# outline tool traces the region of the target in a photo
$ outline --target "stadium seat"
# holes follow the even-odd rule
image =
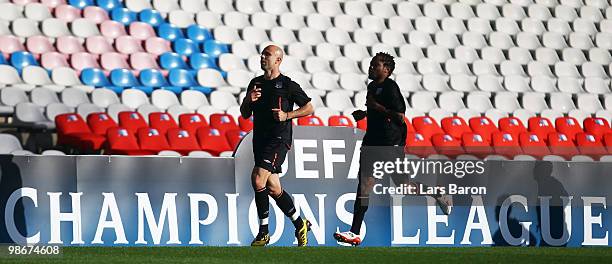
[[[214,114],[210,115],[209,119],[209,123],[211,127],[219,130],[222,134],[229,130],[235,129],[239,129],[238,124],[237,126],[236,122],[232,116],[228,114],[224,114],[216,113],[218,114]]]
[[[579,152],[575,145],[566,135],[561,133],[555,132],[548,134],[548,144],[553,155],[557,155],[569,160],[573,156],[579,154]]]
[[[542,117],[530,117],[528,123],[528,129],[529,131],[537,134],[541,138],[548,138],[549,133],[553,133],[556,132],[556,131],[549,119]]]
[[[199,128],[203,127],[207,127],[209,126],[207,121],[206,120],[203,115],[196,113],[187,113],[179,116],[179,122],[180,128],[181,128],[188,131],[192,134],[195,134]]]
[[[462,134],[472,132],[472,130],[462,118],[458,117],[446,117],[441,120],[441,126],[445,133],[445,135],[449,135],[458,140],[462,138]],[[439,142],[444,142],[446,140],[438,139]],[[432,139],[432,143],[436,144],[436,140]]]
[[[435,148],[437,153],[453,158],[465,152],[461,145],[461,140],[458,139],[448,134],[434,134],[432,137],[432,143]]]
[[[430,117],[424,116],[419,116],[421,117],[416,117],[412,119],[412,124],[414,127],[417,133],[421,135],[424,139],[429,141],[434,134],[444,134],[444,132],[440,126],[438,125],[437,121]]]
[[[209,56],[216,57],[224,53],[228,53],[229,51],[229,46],[220,42],[210,39],[212,40],[206,40],[204,43],[204,53],[208,54]]]
[[[605,147],[602,139],[596,137],[592,135],[585,133],[577,133],[576,136],[576,145],[580,153],[580,154],[589,156],[596,160],[597,160],[602,156],[608,154],[608,152]]]
[[[546,142],[546,139],[538,137],[538,134],[531,132],[521,132],[519,135],[519,141],[522,148],[524,154],[532,156],[540,159],[547,155],[551,154]]]
[[[576,137],[576,134],[584,132],[580,125],[580,122],[575,119],[577,118],[569,117],[560,117],[555,120],[555,127],[557,131],[566,135],[567,135],[570,140],[575,141]]]
[[[522,153],[522,150],[520,146],[519,138],[509,133],[503,132],[496,132],[492,134],[492,145],[496,154],[511,158]]]
[[[113,127],[108,129],[106,136],[107,139],[106,154],[115,155],[149,155],[154,154],[153,152],[141,151],[135,136],[126,129],[117,127]]]
[[[330,116],[328,120],[328,124],[329,126],[344,127],[354,127],[353,121],[349,118],[345,116],[339,115],[332,115],[334,116]]]
[[[187,64],[179,54],[170,52],[168,52],[160,55],[159,60],[160,66],[164,69],[170,70],[173,69],[187,69],[188,65]]]
[[[133,133],[136,133],[138,129],[143,128],[147,128],[148,126],[147,122],[139,112],[131,111],[126,111],[124,112],[120,112],[118,116],[119,123],[120,127],[124,128]]]
[[[149,114],[149,127],[157,129],[161,134],[166,134],[166,132],[170,129],[174,128],[178,128],[178,126],[176,122],[173,117],[169,114],[165,113],[155,112]]]
[[[600,139],[606,134],[610,132],[610,123],[606,119],[598,117],[597,118],[591,117],[587,118],[583,121],[583,127],[585,132],[590,134],[594,136],[599,139]]]
[[[248,133],[239,129],[238,129],[236,130],[228,130],[225,135],[231,148],[232,149],[236,149],[243,137]]]
[[[314,115],[309,115],[311,116],[306,116],[298,118],[298,125],[303,126],[324,126],[324,124],[322,120],[318,117]]]
[[[163,150],[169,150],[170,146],[164,134],[159,133],[156,129],[152,128],[144,127],[140,127],[142,128],[137,129],[137,138],[140,145],[140,150],[145,151],[152,153],[157,153]],[[125,128],[128,130],[128,133],[132,133],[129,129]]]
[[[189,154],[190,151],[200,150],[199,144],[195,135],[191,134],[186,130],[178,128],[170,128],[167,132],[167,136],[169,144],[171,149],[180,153],[185,156]]]
[[[107,135],[107,131],[111,128],[118,127],[118,125],[107,113],[101,112],[93,113],[87,115],[87,123],[94,134],[103,136]]]
[[[474,133],[481,135],[485,141],[490,143],[491,141],[491,135],[494,133],[499,131],[495,124],[489,117],[483,116],[481,117],[476,117],[470,118],[468,122],[470,127]]]
[[[423,158],[436,153],[436,151],[432,144],[431,140],[418,133],[407,133],[405,152],[411,154],[416,155]]]
[[[515,117],[507,117],[500,119],[498,122],[499,126],[499,130],[503,132],[509,133],[513,135],[515,137],[519,137],[519,133],[527,132],[527,130],[523,124],[523,122],[519,119]]]
[[[491,146],[491,142],[486,140],[483,136],[477,133],[468,132],[463,134],[461,140],[463,148],[467,154],[470,154],[479,157],[481,159],[495,152]]]
[[[251,117],[246,119],[241,116],[239,116],[238,119],[238,123],[241,131],[249,132],[253,130],[253,125],[254,127],[253,121],[254,119],[252,115]]]
[[[228,151],[232,150],[232,149],[227,140],[227,139],[218,129],[210,127],[202,127],[197,130],[197,135],[201,150],[207,151],[217,157],[221,152]]]
[[[100,150],[106,139],[104,136],[97,135],[92,132],[80,115],[72,113],[68,113],[66,114],[62,114],[55,117],[55,121],[58,135],[58,145],[62,145],[64,144],[83,152],[87,152]]]

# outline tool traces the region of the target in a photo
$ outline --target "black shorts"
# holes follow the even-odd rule
[[[281,167],[284,162],[286,158],[287,153],[290,149],[290,145],[280,140],[263,140],[254,142],[253,147],[254,158],[255,162],[255,166],[265,169],[274,174],[277,174],[283,172]]]

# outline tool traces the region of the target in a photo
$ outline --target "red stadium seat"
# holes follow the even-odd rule
[[[329,126],[344,127],[354,127],[354,125],[351,119],[345,116],[339,115],[333,115],[329,117],[328,122]]]
[[[312,115],[308,116],[306,116],[298,118],[298,125],[303,126],[324,126],[324,124],[321,119],[318,116]]]
[[[601,139],[598,138],[593,135],[585,133],[577,133],[576,136],[576,144],[580,153],[586,155],[593,157],[596,161],[600,157],[604,155],[609,154]]]
[[[407,126],[407,133],[415,133],[416,131],[412,123],[406,116],[404,116],[404,120]]]
[[[462,136],[462,145],[466,153],[466,154],[470,154],[478,157],[483,158],[490,154],[495,153],[489,141],[486,140],[482,135],[475,133],[464,133]]]
[[[437,153],[445,155],[453,158],[461,154],[466,153],[461,146],[461,141],[452,136],[448,134],[434,134],[432,137],[432,143],[436,149]]]
[[[156,129],[162,134],[166,134],[167,131],[172,128],[178,128],[178,126],[176,122],[172,116],[166,113],[156,112],[154,112],[149,114],[149,126]]]
[[[231,149],[236,149],[243,137],[247,135],[247,132],[239,130],[230,130],[226,132],[226,137]]]
[[[141,151],[136,138],[136,137],[126,129],[117,127],[112,127],[107,130],[107,154],[118,155],[150,155],[155,153],[148,151]]]
[[[214,128],[207,127],[203,127],[197,130],[197,137],[200,144],[201,149],[210,153],[213,155],[218,156],[221,152],[228,151],[232,150],[232,149],[228,142],[226,138],[218,129]]]
[[[214,113],[216,114],[212,114],[209,118],[210,122],[210,126],[219,130],[222,134],[229,130],[238,129],[239,129],[239,127],[233,117],[234,116],[228,115],[230,114]]]
[[[193,134],[197,133],[197,130],[202,127],[208,127],[209,125],[204,116],[198,113],[188,113],[184,114],[179,115],[179,123],[181,128],[186,130]]]
[[[554,133],[557,132],[548,118],[540,117],[531,117],[528,121],[528,128],[530,132],[533,132],[537,134],[541,138],[547,138],[550,133]]]
[[[118,125],[107,113],[101,112],[96,113],[92,113],[87,116],[87,122],[93,133],[95,134],[104,136],[107,135],[107,130],[111,128],[118,127]]]
[[[500,132],[511,133],[514,137],[518,137],[520,133],[527,132],[527,131],[524,125],[521,120],[515,117],[503,117],[505,118],[501,118],[498,122]]]
[[[188,155],[190,151],[200,150],[198,142],[195,135],[191,134],[186,130],[178,128],[170,128],[167,132],[168,143],[169,143],[171,149],[180,153],[183,155]]]
[[[146,121],[140,113],[133,111],[123,111],[125,112],[120,112],[118,117],[119,119],[119,123],[120,127],[124,128],[131,132],[131,133],[135,133],[141,128],[147,128],[148,126]]]
[[[537,133],[529,132],[522,132],[519,136],[519,141],[522,148],[524,154],[533,156],[540,159],[545,156],[550,154],[550,151],[544,139],[540,137]]]
[[[468,133],[472,132],[472,131],[465,121],[460,117],[446,117],[441,120],[441,124],[442,128],[445,132],[447,134],[451,136],[455,139],[461,139],[463,133]],[[435,142],[433,139],[432,141],[435,146]]]
[[[570,140],[575,141],[576,135],[576,134],[584,132],[583,131],[579,123],[575,118],[571,117],[560,117],[555,120],[555,125],[557,132],[567,135]]]
[[[137,137],[140,144],[140,149],[144,151],[149,151],[155,154],[163,150],[171,150],[170,146],[165,136],[165,135],[159,133],[158,129],[144,127],[137,130]]]
[[[407,136],[405,149],[406,153],[413,154],[424,158],[432,154],[436,154],[436,151],[432,144],[431,140],[418,133],[408,133]]]
[[[365,131],[367,130],[367,117],[362,119],[358,121],[357,122],[357,128],[358,128]],[[409,126],[412,127],[412,125]],[[413,128],[412,128],[413,130],[415,129]]]
[[[519,141],[517,137],[509,133],[505,132],[496,132],[492,134],[492,145],[494,149],[495,153],[511,158],[522,153],[522,150],[520,146]]]
[[[95,151],[101,149],[106,140],[106,137],[92,133],[92,132],[80,115],[73,113],[67,113],[65,114],[61,114],[55,117],[55,121],[58,137],[58,145],[64,145],[64,144],[82,151]]]
[[[607,148],[608,152],[608,153],[612,153],[612,132],[604,135],[603,140],[604,143]]]
[[[595,136],[596,137],[601,139],[603,135],[607,134],[607,133],[611,132],[611,130],[609,122],[605,119],[600,117],[589,117],[585,119],[583,123],[583,127],[585,132]]]
[[[241,115],[238,119],[239,126],[242,131],[250,132],[253,128],[253,123],[254,117],[252,116],[247,119],[244,119]]]
[[[556,155],[561,156],[569,160],[573,156],[579,154],[579,152],[574,143],[570,140],[568,136],[564,134],[556,132],[548,134],[548,143],[552,154]]]
[[[412,119],[412,124],[414,127],[416,132],[422,135],[425,139],[430,140],[432,135],[437,134],[442,134],[445,132],[440,127],[435,119],[432,118],[427,116],[419,116],[421,117],[416,117]]]
[[[490,143],[491,141],[491,135],[494,133],[499,131],[492,120],[487,117],[482,116],[484,117],[476,117],[470,118],[469,123],[470,126],[473,132],[478,134],[482,136],[484,140],[485,140]]]

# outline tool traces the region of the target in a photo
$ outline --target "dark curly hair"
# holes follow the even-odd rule
[[[391,55],[387,53],[383,52],[379,52],[374,56],[380,58],[381,62],[382,62],[384,67],[385,67],[389,70],[389,74],[390,76],[393,72],[395,68],[395,66],[394,57]]]

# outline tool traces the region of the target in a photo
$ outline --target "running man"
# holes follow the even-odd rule
[[[403,150],[406,142],[407,127],[404,117],[406,106],[398,85],[395,81],[389,78],[395,67],[394,56],[380,52],[373,57],[369,67],[368,78],[372,80],[367,88],[366,103],[367,111],[357,110],[352,113],[356,121],[367,117],[367,129],[361,146],[395,146],[394,151],[389,151],[389,157],[385,157],[385,160],[395,160],[395,158],[404,158]],[[354,213],[350,231],[344,232],[336,232],[333,237],[339,242],[346,243],[356,246],[361,243],[360,230],[369,202],[369,193],[374,183],[374,178],[370,175],[361,175],[364,171],[359,169],[359,180],[353,212]],[[444,213],[448,214],[450,210],[450,201],[445,197],[434,197]],[[409,182],[409,184],[416,185],[417,183]]]
[[[242,103],[240,109],[243,119],[254,115],[253,142],[253,149],[255,164],[251,176],[252,186],[255,192],[255,201],[260,224],[258,233],[250,246],[266,246],[270,240],[268,227],[269,205],[269,195],[273,198],[278,206],[286,216],[290,218],[296,229],[295,234],[299,246],[306,246],[308,239],[307,235],[311,225],[308,220],[302,219],[296,210],[290,194],[282,188],[278,174],[292,143],[292,119],[310,115],[314,110],[310,99],[296,82],[281,74],[279,68],[283,58],[283,51],[278,46],[270,45],[263,50],[260,60],[260,65],[265,74],[252,79],[247,90],[247,94]],[[293,110],[294,103],[298,105],[299,109]]]

